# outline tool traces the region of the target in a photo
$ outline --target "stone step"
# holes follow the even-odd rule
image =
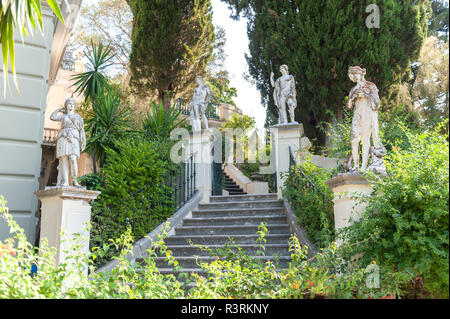
[[[225,185],[225,189],[229,191],[242,191],[244,190],[239,187],[240,186],[229,185]]]
[[[243,235],[239,234],[237,235],[210,235],[206,236],[204,235],[170,236],[165,239],[165,243],[168,245],[187,245],[191,243],[193,244],[208,245],[224,245],[222,244],[233,242],[238,245],[241,244],[255,244],[257,239],[260,237],[258,234],[253,234]],[[264,236],[267,241],[267,244],[289,243],[290,234],[268,234]]]
[[[220,226],[181,226],[175,228],[175,234],[178,235],[241,235],[256,234],[258,230],[259,225],[255,224],[256,225],[238,225],[226,226],[228,225]],[[266,224],[269,234],[290,234],[289,224]]]
[[[287,223],[287,218],[285,214],[278,214],[280,215],[268,216],[240,216],[236,217],[232,216],[222,217],[199,217],[187,219],[184,219],[183,224],[185,226],[205,226],[212,225],[210,226],[231,225],[251,225],[265,223],[280,224]]]
[[[211,196],[210,198],[210,202],[226,202],[245,201],[249,201],[270,200],[277,200],[277,194],[273,193],[273,194],[269,193],[267,194],[247,194],[243,195],[227,196]]]
[[[218,202],[202,203],[198,205],[198,210],[209,209],[207,210],[214,209],[221,209],[246,208],[269,207],[283,207],[282,201],[276,200],[262,200],[258,201],[252,200],[247,201],[243,201],[225,202]]]
[[[224,250],[224,245],[207,245],[200,247],[189,245],[167,245],[167,249],[171,251],[174,257],[177,258],[180,256],[210,256],[211,253],[214,253],[214,249],[220,250]],[[289,246],[286,242],[286,244],[266,244],[264,252],[266,256],[285,256],[289,255]],[[238,249],[242,249],[249,255],[256,255],[256,252],[260,249],[258,245],[252,244],[244,244],[237,246],[230,246],[229,249],[233,251],[238,251]],[[209,250],[213,250],[212,252]]]
[[[273,207],[275,208],[267,207],[261,208],[246,208],[228,209],[224,209],[196,210],[192,211],[192,217],[196,218],[197,217],[222,217],[231,216],[235,217],[240,216],[269,216],[274,215],[285,214],[285,210],[284,207]]]
[[[243,190],[240,188],[236,186],[225,186],[225,190],[227,190],[229,192],[242,192],[243,194]]]
[[[183,273],[188,273],[188,274],[192,273],[196,273],[201,276],[207,278],[208,276],[208,272],[200,268],[187,268],[179,270],[175,270],[172,268],[158,268],[159,272],[163,275],[174,275],[177,279],[181,279],[179,275]]]
[[[204,256],[176,256],[175,259],[183,269],[201,268],[200,264],[205,263],[210,263],[216,260],[216,257]],[[287,268],[291,260],[291,256],[248,256],[256,262],[267,263],[265,262],[269,261],[273,262],[277,267],[282,268]],[[165,257],[154,257],[154,260],[158,268],[173,268],[173,265],[169,265]],[[145,260],[141,258],[136,260],[139,263],[144,264]]]

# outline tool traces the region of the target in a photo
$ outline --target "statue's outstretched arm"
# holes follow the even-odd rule
[[[57,114],[65,108],[59,108],[57,109],[50,115],[50,119],[54,121],[61,121],[62,117],[62,115],[59,115]]]

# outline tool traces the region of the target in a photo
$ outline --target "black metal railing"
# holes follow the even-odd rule
[[[314,183],[305,173],[302,168],[301,165],[297,165],[293,153],[292,149],[289,145],[289,170],[290,174],[293,170],[297,170],[299,171],[302,178],[306,181],[306,185],[309,190],[320,192],[325,199],[325,195]]]
[[[205,114],[208,119],[215,119],[219,120],[220,116],[218,115],[218,111],[220,104],[215,102],[210,102],[207,106],[206,111],[205,109]],[[190,115],[190,108],[189,104],[184,102],[184,101],[180,98],[175,101],[175,109],[181,111],[181,114],[188,116]]]
[[[134,192],[119,205],[102,207],[93,210],[92,223],[94,226],[94,233],[91,232],[91,247],[102,246],[105,238],[110,239],[117,238],[124,229],[130,227],[134,239],[137,240],[144,237],[156,227],[165,221],[197,194],[196,183],[196,167],[193,154],[185,162],[180,163],[177,168],[166,173],[158,184],[147,185]],[[100,258],[96,261],[98,266],[103,265],[110,258]],[[126,215],[126,218],[119,218],[121,214]]]

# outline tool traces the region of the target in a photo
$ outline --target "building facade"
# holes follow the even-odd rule
[[[45,1],[41,1],[43,17],[43,33],[36,31],[33,36],[26,37],[23,44],[19,35],[15,34],[15,64],[20,94],[15,88],[10,69],[8,71],[9,81],[6,96],[3,95],[3,87],[8,84],[3,83],[3,68],[0,68],[0,193],[7,201],[7,206],[16,221],[25,231],[28,240],[33,244],[35,236],[38,207],[38,201],[34,193],[39,187],[39,182],[41,163],[45,113],[47,105],[47,93],[57,74],[67,40],[70,35],[71,28],[66,26],[68,21],[75,19],[81,4],[81,0],[69,0],[69,8],[63,0],[60,8],[66,20],[66,25],[62,24],[54,15]],[[0,241],[10,236],[9,229],[4,220],[0,218]]]

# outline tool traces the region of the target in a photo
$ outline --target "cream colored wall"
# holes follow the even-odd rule
[[[38,179],[40,174],[41,154],[41,146],[43,134],[45,108],[47,95],[50,59],[50,50],[52,43],[55,19],[52,13],[47,7],[42,6],[44,33],[35,32],[33,37],[25,37],[23,45],[18,33],[15,37],[15,62],[20,94],[15,88],[11,73],[9,75],[10,90],[7,87],[7,96],[3,96],[3,89],[6,84],[3,81],[3,68],[0,69],[0,194],[4,196],[11,213],[18,224],[23,227],[29,241],[33,243],[36,219],[35,214],[38,207],[38,201],[34,193],[39,187]],[[4,220],[0,218],[0,241],[10,236],[9,229]]]
[[[226,120],[224,121],[228,121],[235,113],[242,115],[243,114],[241,109],[230,104],[221,104],[219,108],[219,114],[220,118]]]

